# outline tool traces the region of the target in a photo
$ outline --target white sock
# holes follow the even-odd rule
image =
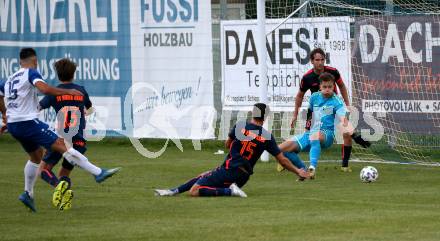
[[[37,178],[38,168],[39,170],[39,165],[28,160],[24,168],[25,184],[25,188],[23,189],[28,192],[29,196],[33,198],[33,189]]]
[[[86,157],[76,150],[72,148],[69,148],[64,154],[63,152],[63,157],[73,165],[76,165],[80,167],[95,176],[99,175],[101,172],[101,168],[98,167],[94,165],[88,161],[87,157]]]

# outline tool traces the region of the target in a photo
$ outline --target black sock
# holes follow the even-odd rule
[[[371,145],[372,144],[368,141],[363,139],[359,133],[355,132],[351,135],[351,136],[354,141],[358,144],[362,146],[364,148],[369,148]]]
[[[61,176],[60,179],[60,181],[66,181],[68,184],[68,188],[66,189],[70,189],[71,187],[71,179],[69,177],[65,176]]]
[[[342,162],[342,167],[348,167],[349,160],[351,155],[352,147],[353,146],[347,146],[343,145]]]
[[[231,189],[229,188],[216,188],[203,186],[199,188],[199,196],[231,196]]]
[[[171,190],[177,193],[182,193],[190,190],[193,185],[199,180],[200,176],[195,178],[194,178],[183,184],[176,188],[172,189]]]

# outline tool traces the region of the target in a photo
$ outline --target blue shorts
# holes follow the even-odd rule
[[[48,150],[50,150],[53,143],[59,138],[56,133],[49,129],[49,127],[46,123],[42,122],[37,119],[32,120],[19,122],[9,123],[8,122],[7,127],[9,132],[13,137],[19,141],[25,150],[25,151],[29,153],[37,150],[41,146]]]
[[[45,155],[43,159],[44,162],[53,166],[55,166],[59,161],[62,157],[62,154],[52,151],[48,150]],[[75,140],[77,141],[73,141],[73,148],[82,154],[84,154],[87,150],[86,146],[86,142],[83,140]],[[73,165],[71,165],[65,158],[63,162],[63,167],[64,167],[69,170],[73,170]]]
[[[308,131],[304,133],[303,134],[294,136],[291,140],[297,142],[300,148],[300,151],[306,152],[310,150],[311,144],[310,135],[310,131]],[[328,148],[333,144],[334,138],[334,131],[328,130],[320,130],[321,133],[324,134],[324,142],[320,144],[323,149]]]
[[[221,166],[206,173],[202,174],[196,184],[202,186],[206,186],[220,188],[225,188],[229,187],[232,183],[236,183],[240,187],[244,186],[249,179],[249,175],[242,170],[238,168],[231,168],[227,169]]]

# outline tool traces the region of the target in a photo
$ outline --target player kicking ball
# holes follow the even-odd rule
[[[225,143],[226,148],[230,150],[222,165],[210,171],[201,174],[176,188],[170,189],[158,189],[154,190],[156,196],[171,196],[188,191],[192,197],[223,196],[229,196],[248,197],[241,189],[247,182],[253,173],[253,169],[257,161],[265,150],[276,158],[281,165],[288,170],[296,174],[301,178],[308,178],[309,174],[304,170],[296,168],[283,154],[278,147],[272,134],[262,127],[266,116],[268,116],[268,107],[262,103],[258,103],[254,105],[252,113],[253,119],[249,122],[237,122],[228,134],[228,138]]]
[[[0,102],[0,112],[7,117],[7,128],[9,132],[23,147],[31,159],[26,164],[24,169],[25,177],[25,191],[19,196],[19,200],[32,211],[36,211],[33,194],[33,190],[38,174],[39,165],[43,155],[42,145],[46,150],[61,153],[66,160],[73,165],[77,165],[94,176],[97,183],[101,182],[118,172],[119,168],[106,170],[100,168],[89,162],[87,158],[72,147],[67,147],[63,139],[58,137],[57,134],[50,130],[48,125],[38,120],[39,113],[37,91],[47,95],[62,96],[70,96],[74,98],[84,97],[83,93],[75,89],[65,89],[52,87],[44,82],[41,75],[36,69],[38,65],[36,51],[31,48],[23,48],[20,52],[20,69],[8,78],[4,85],[0,86],[0,96],[3,96],[5,102]]]
[[[332,74],[323,72],[319,77],[320,83],[320,91],[313,93],[310,98],[309,105],[309,111],[312,111],[313,115],[311,129],[303,134],[295,136],[291,139],[284,141],[279,147],[284,154],[292,163],[295,167],[302,169],[306,169],[306,167],[302,160],[298,157],[297,153],[301,151],[309,151],[310,166],[308,168],[311,180],[315,178],[315,173],[321,153],[321,149],[329,148],[333,143],[335,127],[336,125],[344,133],[352,134],[353,130],[346,118],[346,108],[341,98],[334,93],[335,78]],[[305,180],[300,178],[299,180]]]
[[[77,96],[73,97],[68,95],[53,96],[49,95],[44,97],[39,103],[41,109],[54,108],[57,116],[57,133],[63,137],[66,143],[82,154],[86,153],[86,141],[83,135],[84,130],[86,126],[86,122],[85,117],[93,108],[88,94],[84,87],[73,83],[76,64],[67,58],[64,58],[57,61],[54,65],[58,78],[61,83],[56,87],[63,89],[75,89],[81,92],[84,96]],[[73,196],[71,180],[69,177],[74,166],[64,158],[58,177],[54,174],[52,170],[62,157],[60,153],[52,151],[48,151],[44,157],[40,165],[40,173],[42,179],[55,188],[52,200],[52,204],[60,210],[66,210],[71,208]]]

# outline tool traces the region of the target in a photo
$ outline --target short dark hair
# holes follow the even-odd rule
[[[315,54],[319,53],[320,54],[324,57],[325,60],[326,56],[326,55],[323,49],[319,48],[315,48],[310,54],[310,60],[314,60],[315,56]]]
[[[22,60],[26,59],[30,57],[37,56],[36,51],[32,48],[22,48],[20,51],[20,60]]]
[[[324,82],[328,82],[330,81],[334,83],[335,83],[335,78],[332,74],[327,72],[323,72],[319,77],[320,83]]]
[[[262,103],[258,103],[254,104],[252,112],[252,118],[258,121],[263,121],[266,119],[267,115],[269,112],[269,108],[266,104]]]
[[[54,66],[56,70],[57,74],[58,77],[60,81],[69,81],[73,79],[74,78],[74,74],[76,70],[77,65],[74,62],[67,58],[62,58],[54,63]]]

